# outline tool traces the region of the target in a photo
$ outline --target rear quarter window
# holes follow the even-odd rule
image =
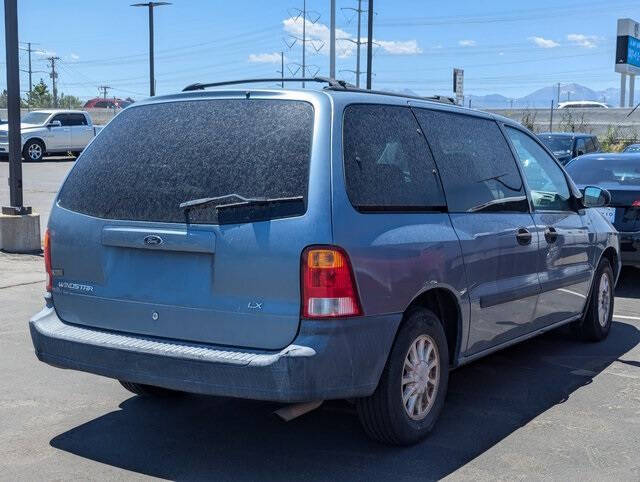
[[[413,211],[428,210],[445,207],[445,202],[428,146],[409,107],[361,104],[354,104],[347,107],[344,112],[343,129],[343,142],[345,178],[348,197],[355,208],[361,211]]]
[[[113,119],[86,149],[69,175],[61,190],[58,202],[61,207],[100,218],[166,222],[183,222],[185,218],[179,204],[185,201],[236,193],[248,198],[261,197],[271,198],[304,197],[302,202],[271,207],[225,210],[224,216],[214,206],[190,211],[190,220],[194,223],[226,223],[256,220],[260,218],[301,215],[305,213],[313,128],[314,111],[310,103],[294,101],[234,99],[182,101],[134,106],[125,110]]]

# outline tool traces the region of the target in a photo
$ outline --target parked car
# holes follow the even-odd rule
[[[552,133],[547,132],[538,134],[539,138],[545,145],[556,157],[564,165],[573,158],[585,154],[600,152],[600,143],[595,135],[579,133]]]
[[[84,107],[85,109],[96,108],[109,108],[113,109],[118,108],[124,108],[133,103],[130,101],[117,98],[108,98],[98,97],[89,100],[85,103]]]
[[[22,157],[27,161],[40,161],[45,154],[64,153],[71,152],[77,157],[102,128],[101,126],[94,126],[90,116],[87,112],[81,111],[56,109],[32,111],[21,117],[21,125]],[[7,155],[9,150],[8,141],[8,125],[0,125],[0,154]]]
[[[573,101],[559,102],[557,109],[578,108],[591,108],[608,109],[609,107],[607,104],[599,102],[582,100],[583,101]]]
[[[138,102],[115,117],[85,151],[67,177],[53,205],[45,238],[46,307],[29,321],[36,356],[48,364],[115,378],[136,395],[186,392],[292,403],[352,399],[367,434],[387,444],[411,444],[431,431],[444,403],[450,370],[505,347],[569,323],[586,340],[603,340],[610,330],[620,261],[618,233],[594,208],[606,205],[608,193],[592,186],[585,197],[541,142],[522,126],[507,118],[424,99],[362,91],[336,84],[323,90],[253,89],[189,92]]]
[[[640,144],[632,144],[628,146],[622,151],[627,153],[634,152],[639,152],[640,154]]]
[[[577,185],[583,187],[590,185],[595,185],[607,190],[611,196],[611,202],[609,207],[598,208],[602,213],[620,233],[621,260],[623,265],[640,267],[640,153],[608,153],[581,156],[571,161],[567,166],[567,170]]]

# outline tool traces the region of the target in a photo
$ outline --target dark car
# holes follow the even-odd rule
[[[548,149],[552,151],[556,158],[563,164],[578,156],[598,152],[600,152],[600,145],[595,135],[578,133],[540,133],[538,136]]]
[[[636,143],[637,144],[632,144],[626,147],[623,151],[623,152],[628,153],[633,153],[631,152],[640,153],[640,144]]]
[[[565,167],[577,185],[582,188],[588,185],[596,185],[609,191],[611,198],[610,207],[598,208],[601,212],[613,225],[620,233],[621,257],[623,265],[628,265],[640,267],[640,153],[608,153],[581,156],[573,160]]]

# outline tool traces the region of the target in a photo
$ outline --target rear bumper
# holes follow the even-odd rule
[[[623,266],[631,266],[640,267],[640,232],[619,232],[620,240],[620,255]]]
[[[327,321],[302,321],[298,336],[291,345],[277,352],[233,349],[226,347],[188,343],[175,340],[157,339],[100,330],[68,324],[59,319],[54,308],[48,307],[30,319],[31,336],[38,359],[53,366],[83,371],[117,379],[195,393],[273,401],[290,402],[359,397],[369,395],[375,390],[401,318],[400,314]]]

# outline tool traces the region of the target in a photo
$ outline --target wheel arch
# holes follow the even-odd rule
[[[461,303],[452,288],[440,285],[430,288],[419,293],[414,297],[405,310],[403,318],[398,328],[405,322],[407,313],[414,309],[421,308],[425,308],[434,312],[442,322],[448,345],[450,365],[454,367],[458,365],[458,360],[461,348],[462,332],[462,316]]]
[[[610,263],[611,267],[613,271],[615,280],[617,280],[619,273],[620,269],[619,262],[619,258],[618,254],[616,250],[613,246],[608,246],[602,253],[599,260],[596,266],[596,270],[599,264],[601,259],[608,259]]]
[[[27,138],[26,138],[22,144],[22,151],[26,145],[29,141],[35,140],[40,142],[43,146],[44,148],[44,152],[47,152],[47,147],[46,143],[42,137],[36,136],[31,136]]]

